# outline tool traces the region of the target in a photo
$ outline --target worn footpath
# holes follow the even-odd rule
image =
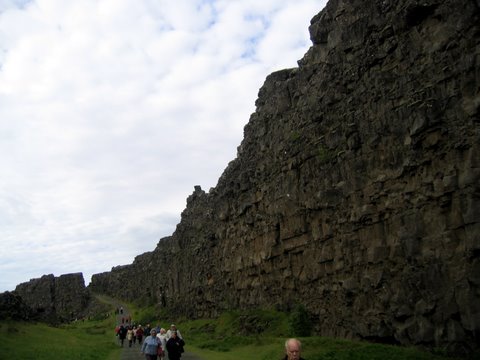
[[[128,346],[128,342],[129,341],[125,340],[121,353],[120,360],[145,360],[145,356],[141,354],[141,345],[137,343],[132,345],[131,347]],[[122,318],[127,319],[130,314],[129,310],[123,305],[123,314],[117,314],[116,321],[118,325],[122,324]],[[181,360],[202,360],[201,358],[194,354],[187,352],[185,352],[182,356]],[[120,343],[118,339],[115,340],[120,347]]]

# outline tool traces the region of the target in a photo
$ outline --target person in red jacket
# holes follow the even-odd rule
[[[144,335],[144,331],[142,327],[142,325],[139,325],[136,331],[136,337],[138,341],[139,344],[142,344],[142,340]]]

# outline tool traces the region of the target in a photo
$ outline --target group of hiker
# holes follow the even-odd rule
[[[122,316],[120,324],[114,329],[118,337],[122,347],[126,339],[130,348],[138,342],[141,347],[141,352],[147,360],[180,360],[181,356],[184,351],[185,343],[181,334],[173,323],[167,331],[159,326],[153,328],[148,324],[143,327],[132,322],[129,316],[125,318]],[[301,343],[298,339],[290,338],[285,343],[285,357],[281,360],[304,360],[301,356]],[[117,314],[123,315],[123,308],[117,309]]]
[[[184,347],[185,343],[181,334],[174,324],[171,325],[169,330],[167,331],[159,326],[155,328],[151,328],[149,324],[144,328],[140,325],[130,325],[124,326],[121,323],[115,330],[122,346],[123,346],[125,339],[128,340],[129,347],[137,343],[141,346],[141,353],[145,356],[146,360],[164,360],[168,358],[170,360],[180,360],[181,356],[184,351]],[[301,343],[298,339],[290,338],[285,343],[285,357],[281,360],[304,360],[301,356]]]
[[[185,343],[181,334],[177,329],[175,324],[171,324],[170,329],[167,331],[159,326],[151,328],[150,323],[144,327],[141,325],[122,323],[116,327],[115,331],[122,347],[126,339],[128,342],[128,346],[131,347],[138,343],[141,347],[141,353],[144,354],[147,360],[167,359],[167,353],[169,360],[179,360],[184,350]]]

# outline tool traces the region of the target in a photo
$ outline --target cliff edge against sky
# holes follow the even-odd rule
[[[299,67],[270,74],[261,89],[236,158],[229,164],[215,187],[206,193],[198,186],[190,197],[174,234],[161,240],[154,251],[138,256],[132,264],[93,276],[90,288],[116,297],[158,304],[190,317],[214,316],[224,310],[274,306],[285,311],[300,303],[307,307],[319,335],[368,339],[382,342],[447,348],[450,352],[463,353],[478,349],[480,329],[480,94],[479,1],[412,0],[390,1],[330,0],[325,9],[313,18],[310,27],[312,47],[299,62]]]

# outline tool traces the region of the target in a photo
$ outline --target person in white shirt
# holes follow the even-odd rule
[[[157,338],[160,340],[162,349],[163,349],[163,354],[161,355],[159,355],[159,359],[162,360],[164,360],[166,357],[166,342],[167,344],[166,330],[163,328],[162,327],[157,335]]]
[[[166,336],[167,340],[171,338],[173,332],[176,331],[177,337],[181,339],[183,339],[183,338],[180,332],[176,327],[175,324],[171,324],[170,329],[167,331]]]

